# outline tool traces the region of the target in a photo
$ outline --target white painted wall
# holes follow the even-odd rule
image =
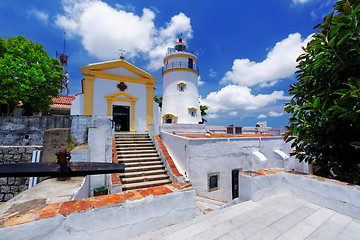
[[[110,134],[106,128],[89,128],[89,135],[88,140],[89,150],[89,162],[103,162],[112,163],[112,158],[111,151],[112,139]],[[99,174],[97,175],[93,175],[89,176],[90,196],[93,196],[93,189],[99,187],[104,186],[108,186],[110,181],[110,174]]]
[[[304,163],[299,163],[295,158],[291,157],[285,159],[273,150],[280,150],[286,154],[292,151],[290,143],[285,143],[282,137],[273,137],[231,138],[207,139],[189,139],[169,133],[161,132],[161,136],[164,143],[178,168],[180,173],[188,177],[199,195],[226,201],[232,200],[232,186],[231,171],[237,169],[252,170],[277,167],[291,169],[302,172],[308,172],[308,164]],[[208,185],[208,173],[219,173],[219,190],[209,192]],[[256,153],[260,153],[266,160],[259,158]]]
[[[149,196],[140,200],[128,201],[124,203],[96,208],[87,211],[75,212],[65,217],[59,214],[54,217],[38,220],[12,227],[4,228],[0,228],[0,233],[1,239],[23,240],[24,238],[29,239],[45,239],[43,240],[62,239],[127,239],[177,223],[190,219],[195,217],[195,195],[194,191],[185,191],[181,192],[175,192],[164,195],[156,196]]]
[[[159,125],[161,122],[161,110],[157,102],[154,101],[153,104],[153,124],[155,125]]]
[[[355,185],[349,186],[348,184],[333,180],[327,179],[327,181],[315,179],[300,175],[283,172],[278,172],[280,173],[265,175],[251,175],[239,174],[239,180],[240,184],[239,193],[240,193],[239,200],[244,201],[250,200],[257,201],[275,194],[285,192],[289,192],[298,197],[314,203],[334,210],[356,218],[360,219],[360,187]]]
[[[80,94],[76,96],[75,95],[75,99],[71,104],[71,108],[70,115],[83,115],[84,113],[84,94]]]
[[[97,78],[94,81],[94,93],[93,116],[102,115],[107,116],[107,101],[104,96],[120,92],[116,85],[120,82],[118,81],[109,80]],[[128,87],[125,92],[138,99],[135,106],[135,130],[138,132],[145,132],[146,128],[146,98],[147,94],[146,91],[146,87],[144,84],[140,84],[125,82]],[[130,103],[122,102],[113,102],[113,105],[126,106],[130,106]],[[119,96],[119,98],[126,98],[128,97]],[[131,121],[131,113],[130,115],[130,123]]]
[[[163,132],[162,131],[160,135],[161,137],[163,142],[174,162],[180,174],[181,174],[186,177],[188,177],[188,167],[186,154],[187,152],[186,148],[189,144],[189,143],[188,139],[176,136],[176,135],[171,134]]]

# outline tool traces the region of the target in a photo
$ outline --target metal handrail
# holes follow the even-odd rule
[[[172,62],[167,64],[162,68],[162,72],[167,71],[165,70],[176,69],[191,69],[196,71],[199,72],[199,68],[198,67],[195,63],[191,64],[188,63],[190,62]]]

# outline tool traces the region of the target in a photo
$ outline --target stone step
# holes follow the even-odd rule
[[[133,141],[135,142],[143,140],[148,141],[152,139],[150,137],[144,138],[146,137],[138,138],[131,138],[126,137],[122,138],[115,138],[115,141]]]
[[[171,183],[171,180],[169,179],[164,179],[162,180],[151,181],[145,182],[140,182],[136,183],[124,184],[122,186],[123,191],[131,190],[136,189],[146,188],[163,185]]]
[[[152,161],[161,160],[161,158],[159,157],[144,157],[140,158],[118,158],[118,161],[121,162],[132,162],[136,161],[133,159],[135,159],[139,162],[148,161]]]
[[[125,177],[121,179],[121,182],[124,184],[134,183],[139,182],[143,182],[159,180],[165,179],[169,179],[169,176],[166,174],[160,174],[156,175],[149,175],[145,176],[129,177]]]
[[[130,167],[125,167],[124,172],[134,172],[141,171],[139,172],[143,171],[154,170],[165,169],[165,166],[162,164],[157,164],[155,165],[144,166]]]
[[[160,169],[156,170],[142,171],[137,172],[133,172],[119,173],[119,176],[122,178],[130,178],[135,177],[146,176],[162,174],[166,174],[166,170],[164,169]]]
[[[127,167],[149,166],[154,165],[158,165],[162,164],[162,161],[160,160],[156,161],[152,161],[138,162],[130,162],[122,163],[125,165],[125,169]]]
[[[149,157],[145,158],[118,158],[118,162],[121,163],[125,163],[140,162],[157,161],[161,161],[161,158],[159,157]]]
[[[115,143],[120,145],[129,144],[153,144],[151,140],[148,141],[144,140],[140,140],[138,141],[115,141]]]
[[[126,158],[124,159],[131,158],[143,158],[154,157],[158,157],[158,153],[157,152],[153,153],[142,153],[144,154],[134,152],[133,154],[118,154],[118,159]]]
[[[124,138],[122,137],[131,138],[137,138],[141,137],[139,138],[149,137],[149,134],[121,134],[115,133],[115,138]]]
[[[130,151],[134,152],[134,150],[138,151],[139,150],[155,150],[155,147],[153,146],[143,146],[145,147],[139,146],[136,146],[132,147],[116,147],[117,151],[117,152],[126,151]]]
[[[120,148],[131,147],[152,147],[154,146],[152,142],[150,142],[148,143],[123,143],[119,144],[119,143],[116,144],[118,149],[119,146]]]
[[[121,150],[117,151],[118,156],[120,155],[124,156],[122,155],[131,154],[146,154],[151,153],[149,154],[156,153],[157,155],[157,152],[155,148],[151,148],[153,149],[145,149],[129,150]]]

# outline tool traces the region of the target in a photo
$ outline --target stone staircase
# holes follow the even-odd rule
[[[125,164],[125,172],[119,174],[122,184],[123,191],[137,189],[152,187],[171,183],[170,178],[165,169],[165,167],[161,160],[149,135],[147,134],[115,134],[115,140],[118,159],[118,162]]]

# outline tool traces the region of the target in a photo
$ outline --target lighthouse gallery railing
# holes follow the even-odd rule
[[[199,68],[198,67],[195,63],[187,62],[172,62],[167,64],[162,68],[162,72],[167,71],[165,70],[176,69],[191,69],[196,71],[199,72]]]

